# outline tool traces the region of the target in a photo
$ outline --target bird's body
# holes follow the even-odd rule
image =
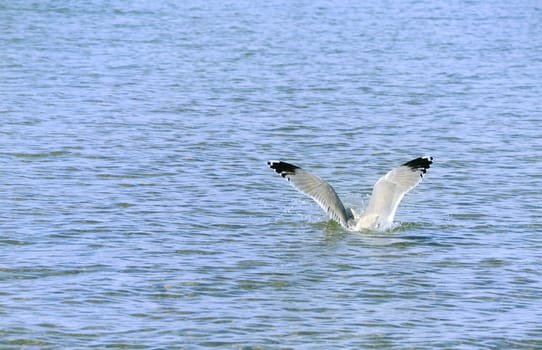
[[[287,179],[297,189],[314,200],[327,212],[331,219],[337,222],[346,229],[359,231],[364,230],[385,230],[392,226],[397,208],[405,194],[418,184],[432,163],[432,157],[419,157],[403,164],[393,169],[379,179],[374,186],[367,208],[357,216],[351,208],[346,208],[331,185],[317,176],[295,165],[280,161],[269,161],[268,166]]]

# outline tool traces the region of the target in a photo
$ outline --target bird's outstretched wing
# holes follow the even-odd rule
[[[421,182],[423,176],[432,163],[433,157],[420,157],[405,163],[398,167],[393,169],[379,179],[374,186],[372,194],[368,205],[362,217],[377,219],[381,224],[392,224],[394,217],[398,206],[405,194]]]
[[[326,211],[331,218],[339,223],[346,228],[349,220],[353,218],[352,211],[346,209],[332,186],[322,179],[295,165],[280,161],[268,161],[268,166],[273,169],[279,174],[286,179],[298,190],[311,198],[318,203],[320,207]]]

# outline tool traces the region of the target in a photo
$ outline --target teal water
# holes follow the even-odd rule
[[[345,0],[300,2],[200,1],[183,2],[59,1],[0,2],[0,263],[0,349],[106,348],[149,349],[366,349],[538,349],[542,347],[542,103],[542,8],[539,2],[410,1],[365,3]],[[399,227],[388,233],[351,233],[328,221],[318,208],[265,166],[268,158],[298,163],[330,181],[346,204],[363,207],[374,181],[389,169],[419,155],[433,155],[435,162],[423,183],[405,198],[396,216]]]

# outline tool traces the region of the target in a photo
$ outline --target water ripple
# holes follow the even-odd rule
[[[4,160],[0,177],[0,289],[0,348],[155,348],[310,349],[348,348],[423,349],[448,348],[530,349],[541,348],[540,311],[541,220],[540,73],[542,66],[540,9],[530,4],[413,2],[397,4],[337,2],[229,3],[163,1],[151,2],[9,2],[0,7],[0,75],[0,154]],[[397,214],[397,226],[388,232],[347,232],[328,220],[316,205],[271,174],[264,163],[269,159],[282,159],[306,166],[331,182],[346,203],[362,210],[374,183],[387,169],[415,156],[433,154],[436,163],[422,184],[406,197]]]

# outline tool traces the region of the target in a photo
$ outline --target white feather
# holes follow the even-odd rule
[[[295,165],[278,161],[269,161],[268,165],[288,180],[297,189],[310,197],[323,208],[330,217],[347,229],[360,230],[370,229],[375,230],[383,230],[392,226],[396,211],[404,195],[420,183],[423,175],[432,163],[432,157],[420,157],[405,163],[398,167],[393,169],[379,179],[374,186],[368,206],[359,216],[354,217],[353,212],[350,208],[345,208],[333,187],[317,176]]]

